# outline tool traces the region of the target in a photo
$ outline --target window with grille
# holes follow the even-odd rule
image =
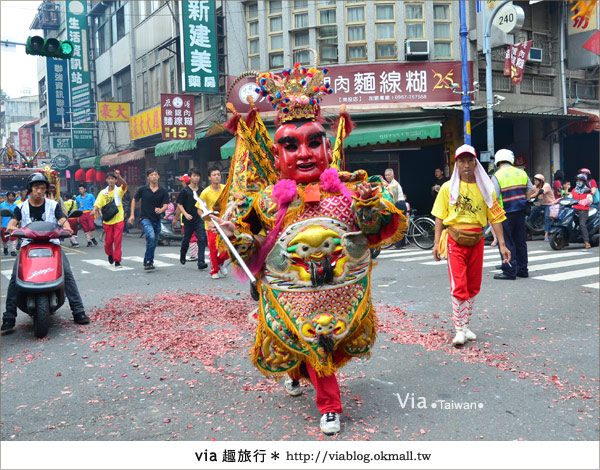
[[[347,58],[349,61],[358,60],[366,60],[367,56],[366,39],[365,4],[350,7],[346,7],[347,51]]]
[[[552,79],[543,77],[524,76],[521,82],[520,87],[520,92],[524,94],[549,95],[552,95]]]
[[[417,3],[405,3],[405,16],[406,38],[409,39],[425,39],[424,19],[423,4]]]
[[[111,79],[107,79],[107,80],[103,82],[98,85],[98,91],[99,99],[100,101],[104,101],[108,99],[113,97]]]
[[[270,67],[275,68],[279,68],[283,67],[283,31],[282,1],[270,1],[269,4],[268,30],[269,34],[269,57]]]
[[[433,6],[434,28],[434,58],[441,59],[452,58],[452,36],[451,5],[446,3],[435,3]]]
[[[542,62],[549,65],[551,61],[550,57],[551,51],[551,46],[550,48],[551,43],[548,37],[548,35],[544,34],[537,33],[533,33],[532,38],[533,40],[532,47],[542,49]]]
[[[509,77],[504,75],[500,73],[492,73],[492,87],[493,91],[503,91],[508,92],[512,91],[512,83]],[[485,71],[484,74],[485,77]]]
[[[593,83],[589,82],[579,81],[574,80],[570,81],[568,89],[568,97],[574,99],[581,99],[596,100],[598,95],[597,94],[597,86]]]
[[[116,83],[116,97],[117,101],[126,102],[132,101],[132,97],[131,76],[130,67],[126,67],[125,69],[115,75]]]
[[[317,31],[317,36],[319,59],[319,64],[334,64],[338,63],[338,36],[337,19],[335,5],[335,1],[318,1],[319,9],[317,15],[319,27]],[[330,8],[332,4],[335,8]]]
[[[375,4],[375,13],[376,59],[381,60],[397,59],[396,46],[396,32],[395,9],[395,4]]]
[[[248,65],[250,69],[260,69],[260,49],[258,10],[258,4],[256,3],[246,4],[246,15],[248,19],[247,24],[248,52]]]

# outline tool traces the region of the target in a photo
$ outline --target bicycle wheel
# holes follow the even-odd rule
[[[416,245],[422,249],[429,249],[433,248],[435,236],[435,222],[427,217],[422,217],[413,221],[410,231],[410,236],[414,241]]]

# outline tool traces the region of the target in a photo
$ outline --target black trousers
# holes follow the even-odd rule
[[[84,306],[74,277],[70,265],[64,252],[62,252],[63,271],[65,286],[65,294],[69,302],[73,315],[81,313],[85,313]],[[7,291],[6,310],[3,315],[3,319],[15,319],[17,315],[16,284],[17,267],[19,257],[14,262],[13,270]]]
[[[505,275],[511,277],[516,277],[517,274],[524,275],[528,275],[528,259],[526,237],[525,214],[524,210],[506,213],[506,219],[502,223],[504,238],[506,247],[511,251],[511,259],[510,264],[503,264],[502,269]],[[498,247],[500,253],[500,247]]]
[[[576,210],[576,213],[578,217],[580,230],[584,241],[585,243],[589,243],[589,232],[587,226],[587,222],[589,214],[589,210]]]
[[[207,244],[207,238],[204,221],[200,218],[191,221],[187,220],[184,221],[184,235],[181,246],[181,255],[184,257],[187,253],[192,236],[195,232],[197,238],[198,254],[198,266],[201,266],[205,264],[205,251]]]

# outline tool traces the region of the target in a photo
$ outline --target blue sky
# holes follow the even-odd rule
[[[37,81],[37,57],[26,55],[24,45],[10,48],[2,47],[0,55],[1,59],[1,70],[0,83],[1,87],[11,98],[23,96],[25,90],[29,87],[30,94],[37,95],[38,90]],[[29,28],[35,16],[37,9],[41,2],[37,1],[13,1],[1,0],[0,5],[0,13],[1,23],[0,27],[1,39],[17,42],[25,43],[28,36],[41,34],[42,30],[30,30]]]

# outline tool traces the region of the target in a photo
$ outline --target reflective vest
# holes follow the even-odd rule
[[[49,199],[45,198],[44,212],[42,216],[42,220],[50,223],[58,224],[58,220],[56,219],[55,214],[56,208],[58,204],[56,201]],[[30,206],[27,200],[26,202],[20,205],[21,213],[21,226],[24,227],[28,225],[33,221],[30,214]],[[22,247],[30,243],[32,239],[24,238],[22,240]],[[50,242],[55,244],[60,245],[60,239],[51,239]]]
[[[501,189],[501,193],[498,199],[499,204],[507,213],[519,211],[525,208],[527,201],[526,195],[527,191],[528,177],[525,171],[509,165],[506,165],[495,172],[494,176],[497,180]]]

